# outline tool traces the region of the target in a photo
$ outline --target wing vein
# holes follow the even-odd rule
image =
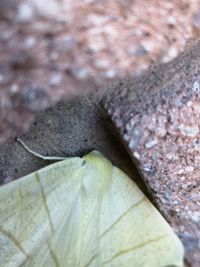
[[[149,240],[145,242],[131,248],[129,248],[125,250],[121,251],[118,253],[112,256],[111,259],[108,260],[103,263],[103,265],[110,263],[112,261],[116,258],[126,253],[139,249],[147,245],[161,240],[167,237],[168,237],[168,235],[164,235],[159,237],[158,237],[154,239]]]
[[[37,182],[38,182],[41,192],[41,194],[44,205],[46,211],[50,226],[52,232],[54,232],[54,228],[50,213],[47,203],[47,202],[45,194],[41,181],[39,174],[36,171],[35,173],[35,177]]]
[[[17,239],[12,233],[4,229],[0,226],[0,232],[4,235],[15,244],[15,246],[27,257],[25,258],[30,258],[30,254],[29,256],[28,254]]]
[[[96,253],[96,254],[92,256],[89,260],[87,264],[84,265],[84,267],[88,267],[100,254],[101,253]]]
[[[47,241],[48,248],[50,252],[50,254],[54,262],[56,267],[60,267],[60,265],[57,257],[55,253],[50,245],[49,241],[48,243]]]
[[[101,236],[101,238],[107,234],[112,228],[126,216],[132,209],[138,206],[144,201],[145,201],[145,197],[144,196],[141,200],[136,203],[132,204],[134,205],[131,205],[130,209],[129,207],[128,210],[121,215],[108,229],[104,231],[104,232]]]

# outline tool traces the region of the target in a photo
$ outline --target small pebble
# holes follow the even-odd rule
[[[89,70],[87,68],[81,67],[75,67],[70,70],[72,71],[70,71],[73,76],[79,80],[86,80],[88,78],[89,74]]]
[[[199,104],[195,104],[194,107],[193,107],[195,112],[199,114],[200,114],[200,105]]]
[[[179,128],[181,132],[184,136],[192,137],[196,137],[199,133],[199,127],[195,125],[196,126],[190,126],[182,124],[179,126]]]
[[[25,93],[22,97],[22,102],[26,105],[28,109],[35,112],[35,111],[39,111],[42,110],[48,106],[48,96],[44,89],[32,85],[28,87],[27,88]]]
[[[200,221],[200,211],[194,211],[192,212],[191,212],[190,216],[194,222],[199,223]]]
[[[96,67],[99,69],[108,69],[110,66],[111,65],[109,60],[105,59],[98,59],[97,61],[96,59],[95,66]]]
[[[173,59],[177,56],[178,52],[176,48],[174,47],[170,47],[166,52],[162,59],[162,62],[165,63],[166,63]]]
[[[167,159],[174,161],[178,159],[178,156],[176,154],[172,153],[168,153],[166,156]]]
[[[118,72],[114,69],[109,69],[111,70],[106,71],[104,74],[105,77],[111,79],[115,77],[116,77],[117,73]]]
[[[149,41],[143,41],[141,44],[147,53],[149,53],[153,51],[154,49],[154,43]]]
[[[129,141],[130,137],[128,134],[125,134],[124,133],[123,138],[125,141]],[[130,147],[130,142],[128,145],[130,149],[133,147]]]
[[[32,7],[29,3],[23,2],[19,5],[17,15],[17,17],[16,17],[19,22],[31,22],[33,20],[34,16],[34,11]]]
[[[50,78],[49,85],[52,86],[59,86],[61,84],[62,80],[62,78],[63,78],[61,73],[56,73]]]
[[[54,61],[58,59],[59,54],[56,52],[52,52],[50,56],[50,59]]]
[[[199,92],[200,90],[200,85],[198,81],[195,81],[192,86],[192,90],[195,92]]]
[[[185,181],[185,176],[181,176],[180,179],[181,181]]]
[[[150,149],[154,147],[158,142],[156,139],[154,140],[152,140],[146,143],[145,142],[145,147],[148,149]]]
[[[59,16],[61,17],[61,12],[60,12],[62,8],[63,2],[64,1],[50,0],[29,0],[30,3],[32,8],[33,8],[36,14],[37,15],[41,17],[47,18],[54,18],[58,17],[58,21],[60,19]],[[67,18],[67,13],[66,16]]]
[[[0,73],[0,84],[3,83],[4,79],[4,77],[3,73]]]
[[[182,184],[182,188],[185,189],[187,189],[188,185],[189,184]]]
[[[69,35],[65,36],[60,40],[58,40],[58,49],[61,51],[66,52],[73,48],[74,47],[76,43],[75,39],[71,36],[67,36]]]
[[[145,49],[144,45],[140,44],[135,47],[130,48],[128,52],[129,55],[132,56],[138,57],[142,57],[148,54],[148,50]]]
[[[135,152],[134,150],[133,155],[136,159],[140,159],[140,155],[136,150]]]
[[[142,135],[142,130],[140,128],[136,127],[135,127],[132,132],[131,135],[129,144],[129,148],[132,149],[136,147],[139,143],[140,139]]]
[[[193,102],[192,101],[188,101],[186,105],[188,106],[186,107],[192,107],[193,106]]]
[[[36,44],[37,41],[35,37],[34,36],[30,36],[28,37],[27,37],[24,43],[26,48],[33,48]]]
[[[176,22],[176,18],[172,16],[168,16],[166,21],[168,25],[173,26],[175,26]]]
[[[105,16],[93,14],[90,14],[87,19],[90,25],[98,27],[102,26],[106,21],[107,19],[107,17]]]
[[[18,92],[19,88],[20,87],[16,84],[12,84],[10,90],[11,88],[11,93],[13,93],[13,94],[17,92]]]
[[[184,171],[185,170],[181,169],[176,173],[180,175],[184,173]]]
[[[185,168],[185,173],[189,173],[194,171],[194,167],[193,166],[189,166]]]
[[[150,174],[153,173],[157,172],[156,171],[153,167],[152,165],[148,164],[144,166],[143,169],[144,171]],[[158,186],[159,188],[159,185]]]
[[[130,119],[128,123],[126,125],[126,131],[129,132],[132,130],[135,124],[135,121],[132,119]]]
[[[176,97],[174,100],[174,105],[178,108],[182,106],[182,102],[180,97]]]

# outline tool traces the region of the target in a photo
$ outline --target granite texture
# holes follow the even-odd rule
[[[113,87],[113,92],[104,98],[103,102],[105,110],[119,132],[132,158],[135,162],[154,201],[162,213],[170,223],[181,239],[185,247],[186,255],[186,262],[193,267],[200,267],[200,153],[200,43],[184,53],[172,62],[167,64],[152,67],[149,71],[140,78],[130,81],[123,80]]]

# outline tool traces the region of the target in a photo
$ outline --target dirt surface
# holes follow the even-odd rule
[[[199,36],[200,22],[199,1],[195,0],[170,1],[160,0],[143,1],[121,0],[85,0],[79,1],[57,0],[0,0],[0,114],[0,143],[14,137],[27,130],[35,115],[64,98],[68,99],[76,95],[81,95],[98,87],[106,87],[108,82],[126,76],[133,77],[140,74],[153,62],[168,62],[184,49],[186,43]]]
[[[99,103],[101,94],[96,93],[81,100],[75,99],[66,103],[60,103],[37,116],[26,135],[20,137],[33,150],[43,155],[54,156],[81,156],[93,150],[97,150],[100,151],[113,162],[113,164],[121,168],[141,185],[138,173],[124,147],[119,141],[119,139],[115,132],[110,129],[110,123],[106,119],[105,115],[101,109]],[[44,161],[33,156],[23,148],[21,144],[15,141],[8,143],[0,146],[0,185],[4,184],[41,168],[53,162]]]
[[[113,93],[108,96],[104,99],[104,105],[109,116],[120,133],[123,141],[136,164],[150,193],[161,212],[168,220],[183,242],[186,252],[185,256],[188,264],[193,267],[200,267],[200,209],[200,157],[199,157],[200,145],[199,133],[200,127],[200,41],[196,46],[186,52],[171,63],[154,67],[141,77],[131,81],[122,81],[113,89]]]

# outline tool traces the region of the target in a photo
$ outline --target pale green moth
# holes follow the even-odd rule
[[[112,164],[96,150],[81,158],[79,157],[67,158],[62,161],[57,162],[15,181],[0,187],[0,266],[5,267],[101,267],[150,267],[183,266],[183,248],[180,241],[166,221],[135,184],[126,174]]]

